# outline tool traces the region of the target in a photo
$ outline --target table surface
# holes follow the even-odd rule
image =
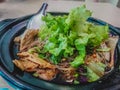
[[[71,9],[78,6],[85,4],[87,8],[91,10],[93,12],[92,17],[94,17],[102,20],[106,22],[115,26],[120,27],[120,9],[116,7],[111,4],[107,3],[95,3],[76,1],[64,1],[60,0],[62,1],[55,0],[57,1],[53,0],[55,1],[49,0],[17,0],[13,2],[12,0],[11,2],[9,1],[4,3],[0,3],[0,20],[2,20],[10,18],[16,18],[24,16],[31,14],[32,14],[38,11],[40,7],[43,2],[47,2],[49,5],[47,9],[47,11],[56,12],[69,12],[70,10]],[[8,84],[7,85],[1,77],[0,78],[0,87],[6,87],[10,88]],[[12,89],[13,88],[9,89],[12,90]]]

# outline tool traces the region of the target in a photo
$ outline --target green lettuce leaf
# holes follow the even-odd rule
[[[92,82],[98,80],[100,77],[95,73],[88,67],[87,68],[87,74],[88,82]]]
[[[91,11],[86,9],[85,5],[83,5],[83,6],[72,9],[68,15],[60,16],[55,16],[48,14],[47,15],[43,17],[43,21],[45,21],[46,25],[43,26],[40,30],[38,35],[41,41],[42,40],[46,40],[46,42],[44,46],[43,50],[45,54],[48,53],[50,54],[50,57],[49,57],[52,62],[56,64],[60,62],[61,58],[67,57],[66,58],[70,57],[74,55],[74,53],[78,53],[74,56],[75,58],[71,61],[70,65],[76,68],[80,66],[82,64],[84,64],[84,60],[86,55],[86,47],[93,48],[100,45],[102,42],[108,38],[108,25],[102,26],[93,24],[93,23],[87,21],[87,20],[91,15],[92,14]]]

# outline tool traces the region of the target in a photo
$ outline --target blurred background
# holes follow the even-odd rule
[[[113,4],[114,6],[120,7],[120,0],[76,0],[76,1],[85,1],[85,2],[98,2],[99,3],[99,2],[103,2],[103,3],[110,3]],[[9,2],[9,3],[12,3],[12,2],[30,2],[33,1],[33,0],[0,0],[0,3],[2,3],[2,2]],[[39,0],[39,1],[44,1],[44,0]],[[67,1],[70,1],[70,0],[67,0]],[[35,2],[36,0],[34,0]],[[71,0],[72,1],[72,0]]]
[[[93,2],[100,2],[107,3],[105,2],[110,3],[116,6],[120,6],[118,5],[120,0],[78,0],[76,1],[80,1]],[[32,0],[0,0],[0,2],[6,2],[4,1],[9,2],[19,2],[26,1],[30,2]],[[43,0],[38,0],[41,1],[45,1]],[[35,1],[37,0],[33,0]]]

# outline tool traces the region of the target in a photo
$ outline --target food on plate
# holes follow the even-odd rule
[[[73,84],[77,84],[96,81],[111,71],[114,67],[114,53],[116,45],[118,40],[118,36],[114,36],[109,33],[109,29],[108,25],[98,25],[87,21],[90,16],[91,18],[91,11],[87,10],[84,4],[83,6],[72,9],[68,15],[58,16],[54,16],[48,13],[45,17],[44,15],[42,19],[45,23],[45,25],[41,26],[39,30],[28,30],[24,37],[20,40],[20,44],[19,52],[17,53],[18,59],[13,60],[13,63],[19,68],[23,71],[31,72],[34,76],[44,80],[51,81],[55,80],[58,81]],[[19,41],[16,38],[15,41]]]

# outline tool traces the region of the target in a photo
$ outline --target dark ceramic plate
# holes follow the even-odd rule
[[[24,17],[21,18],[13,19],[4,20],[0,22],[0,69],[3,74],[1,75],[15,85],[19,87],[19,88],[31,90],[41,90],[45,89],[50,90],[86,90],[92,90],[94,89],[99,90],[109,88],[113,88],[114,86],[119,84],[120,80],[118,66],[119,66],[120,54],[120,43],[119,41],[116,48],[115,63],[115,68],[113,72],[114,73],[112,73],[100,81],[97,81],[95,82],[82,85],[69,85],[57,84],[52,82],[48,82],[34,77],[29,73],[25,72],[23,72],[16,67],[14,65],[11,61],[18,57],[16,57],[16,53],[18,52],[18,47],[13,41],[15,37],[21,35],[24,31],[26,28],[27,23],[29,19],[32,15]],[[102,21],[91,17],[87,20],[96,24],[103,25],[107,24],[106,23]],[[110,33],[114,34],[115,35],[120,35],[120,31],[116,28],[111,25],[109,25]],[[66,13],[64,13],[51,13],[54,15],[62,15]],[[117,88],[120,88],[120,87],[117,86]],[[113,81],[114,79],[114,83]]]

